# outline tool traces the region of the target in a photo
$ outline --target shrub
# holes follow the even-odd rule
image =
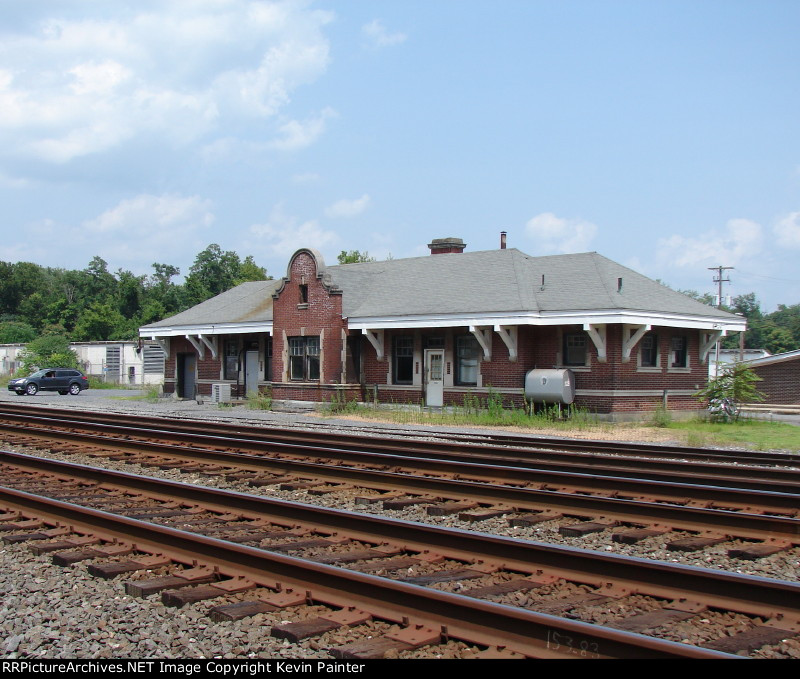
[[[696,398],[709,404],[713,402],[720,402],[724,399],[729,399],[737,403],[764,401],[764,394],[755,387],[755,383],[762,380],[745,363],[735,363],[724,367],[718,376],[709,380],[708,385],[694,394]]]
[[[273,400],[271,388],[267,388],[262,392],[249,392],[246,397],[248,408],[256,410],[271,410]]]
[[[19,355],[23,369],[27,373],[36,369],[53,367],[70,368],[79,368],[78,357],[70,347],[68,338],[60,335],[45,335],[29,342]]]
[[[656,427],[664,428],[669,427],[672,421],[672,414],[662,405],[653,411],[651,419],[651,424]]]

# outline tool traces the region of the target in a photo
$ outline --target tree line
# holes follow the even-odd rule
[[[113,273],[109,271],[107,262],[99,256],[93,257],[85,269],[75,270],[47,267],[28,262],[0,262],[0,343],[26,343],[43,335],[58,335],[76,341],[132,340],[137,337],[139,327],[171,316],[244,282],[269,279],[266,269],[257,265],[251,255],[242,260],[234,251],[223,251],[218,244],[212,244],[197,255],[183,283],[176,283],[174,279],[180,275],[180,269],[170,264],[154,263],[151,275],[135,275],[131,271],[120,269]]]
[[[138,328],[178,313],[244,282],[270,279],[265,268],[258,266],[251,255],[242,259],[234,251],[223,251],[218,244],[211,244],[197,255],[183,283],[176,283],[174,279],[180,275],[179,267],[154,262],[151,275],[136,275],[126,270],[109,271],[107,262],[99,256],[93,257],[85,269],[74,270],[46,267],[27,262],[12,263],[0,262],[0,343],[26,343],[44,335],[56,335],[77,341],[134,340],[138,335]],[[747,320],[748,329],[745,335],[745,348],[763,348],[773,354],[800,349],[800,305],[781,305],[772,313],[763,313],[755,292],[734,297],[726,311],[742,314]],[[340,264],[376,261],[368,252],[341,251],[337,259]],[[684,294],[706,304],[713,305],[714,296],[690,290],[680,290]],[[723,340],[724,348],[738,348],[739,334],[735,333]]]

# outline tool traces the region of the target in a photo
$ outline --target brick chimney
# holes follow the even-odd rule
[[[447,237],[449,238],[434,239],[428,245],[432,255],[454,253],[462,253],[466,245],[461,238]]]
[[[500,249],[506,249],[507,233],[508,232],[502,231],[500,234]]]

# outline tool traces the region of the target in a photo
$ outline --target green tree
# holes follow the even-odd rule
[[[136,276],[131,272],[120,269],[117,273],[117,290],[116,299],[117,307],[124,318],[129,319],[133,319],[140,311],[144,289],[145,276]]]
[[[700,293],[697,291],[690,289],[686,290],[679,290],[677,291],[697,301],[710,306],[713,306],[714,302],[714,296],[709,293]]]
[[[235,281],[236,285],[246,282],[268,280],[272,279],[267,274],[266,268],[258,266],[255,262],[252,255],[248,255],[240,265],[238,275]]]
[[[94,301],[82,312],[75,327],[73,335],[77,341],[105,341],[113,339],[131,339],[129,325],[123,315],[109,303]]]
[[[239,274],[241,263],[238,255],[232,251],[222,251],[219,245],[213,243],[197,255],[185,283],[187,295],[191,304],[195,304],[226,291],[234,286]]]
[[[366,251],[362,253],[357,250],[346,251],[344,250],[340,252],[337,258],[340,265],[355,263],[376,262],[375,258],[370,256],[368,252]]]
[[[0,344],[14,344],[27,343],[36,338],[37,334],[36,330],[28,323],[17,321],[5,321],[0,323]]]
[[[98,256],[94,256],[87,267],[84,271],[85,279],[88,289],[88,296],[94,300],[108,298],[113,296],[116,290],[116,280],[113,275],[108,272],[108,266],[106,261]]]
[[[19,355],[24,371],[29,372],[39,368],[54,367],[78,368],[78,357],[69,345],[69,339],[62,335],[46,335],[29,342]]]

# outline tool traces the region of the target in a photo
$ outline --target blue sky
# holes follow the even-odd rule
[[[496,248],[503,229],[510,245],[533,255],[593,250],[676,288],[713,291],[711,265],[734,266],[725,294],[756,293],[766,310],[800,302],[800,89],[800,2],[578,0],[273,2],[240,0],[0,1],[0,205],[0,259],[83,269],[96,254],[116,268],[151,274],[153,261],[174,264],[186,273],[196,254],[210,243],[253,257],[274,276],[283,276],[289,255],[299,247],[316,246],[331,264],[340,250],[359,249],[379,258],[424,255],[432,237],[462,236],[471,251]]]

